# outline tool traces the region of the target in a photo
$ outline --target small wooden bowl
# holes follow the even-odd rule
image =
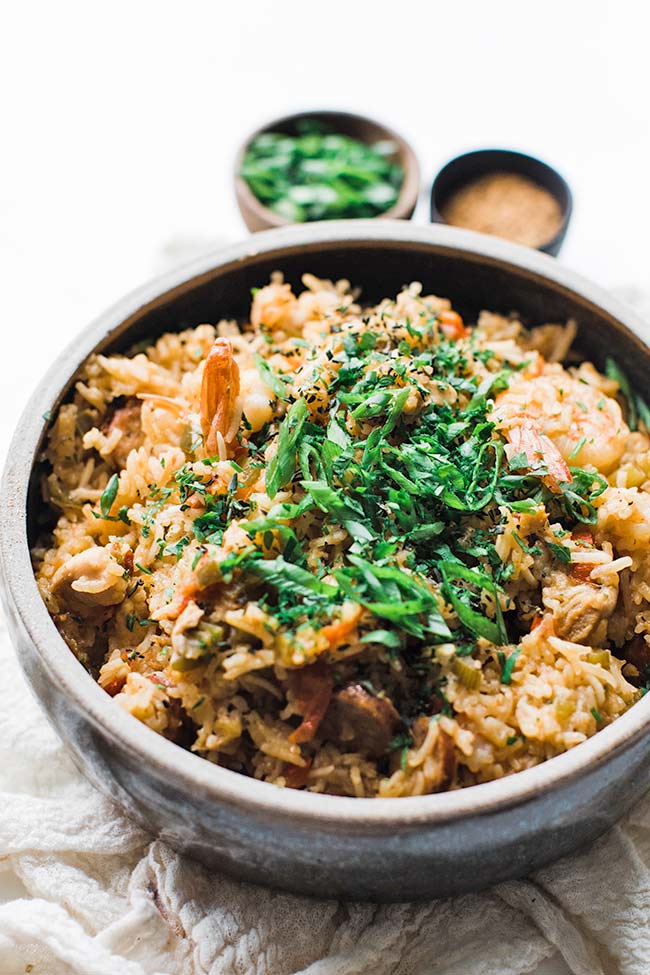
[[[296,123],[306,119],[319,121],[332,131],[369,144],[388,139],[396,144],[396,150],[392,159],[403,167],[404,179],[397,202],[374,219],[410,219],[417,203],[420,184],[419,164],[413,150],[405,140],[391,129],[366,117],[344,112],[326,111],[309,111],[286,116],[271,122],[253,132],[242,145],[236,157],[234,176],[236,197],[241,214],[248,229],[253,232],[285,226],[291,223],[262,204],[254,194],[244,179],[239,175],[245,154],[252,141],[260,134],[271,131],[291,135],[296,134]]]

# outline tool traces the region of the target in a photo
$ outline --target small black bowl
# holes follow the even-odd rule
[[[499,149],[488,149],[469,152],[455,157],[440,170],[433,183],[431,194],[431,222],[447,223],[441,212],[450,196],[463,186],[491,172],[496,171],[514,173],[527,177],[551,193],[559,203],[562,214],[562,221],[556,235],[536,249],[556,257],[564,240],[572,212],[572,195],[567,183],[559,173],[547,164],[538,159],[516,151]]]

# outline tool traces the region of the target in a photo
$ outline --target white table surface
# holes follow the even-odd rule
[[[423,196],[415,219],[426,221],[426,196],[433,175],[446,160],[466,149],[490,146],[515,147],[541,156],[561,169],[575,191],[574,219],[560,260],[610,287],[647,282],[647,225],[650,218],[647,17],[636,0],[525,4],[518,0],[445,3],[421,0],[334,0],[318,5],[298,0],[250,0],[232,5],[211,0],[181,4],[167,0],[39,3],[29,0],[6,9],[0,29],[0,265],[3,375],[0,384],[0,456],[4,455],[18,413],[56,351],[110,302],[152,274],[213,245],[245,235],[231,189],[232,159],[241,139],[259,122],[300,108],[329,107],[355,110],[386,120],[412,141],[422,165]],[[568,969],[553,959],[539,973],[556,975]]]

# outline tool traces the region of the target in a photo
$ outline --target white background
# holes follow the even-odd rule
[[[192,245],[200,246],[245,234],[232,194],[232,160],[239,143],[257,123],[302,107],[342,107],[374,115],[394,125],[414,144],[422,165],[423,197],[437,168],[460,150],[485,146],[512,146],[543,156],[563,172],[575,191],[575,215],[561,259],[608,285],[645,280],[650,176],[648,34],[642,1],[571,0],[470,2],[351,0],[242,0],[238,3],[152,0],[23,3],[6,4],[0,38],[1,145],[0,152],[0,268],[5,369],[2,381],[0,452],[25,397],[59,346],[108,304]],[[417,217],[426,220],[424,204]]]
[[[202,249],[246,234],[232,194],[232,160],[239,143],[255,125],[290,111],[310,107],[351,109],[385,120],[412,141],[422,165],[423,197],[416,219],[427,220],[425,199],[433,175],[448,158],[466,149],[491,146],[520,148],[547,159],[567,177],[575,193],[575,213],[561,260],[606,285],[647,285],[650,164],[648,27],[641,2],[574,2],[472,2],[337,0],[317,4],[306,0],[241,0],[237,2],[87,2],[15,3],[6,7],[0,31],[0,306],[2,318],[2,377],[0,381],[0,456],[24,401],[57,350],[105,306],[155,272]]]

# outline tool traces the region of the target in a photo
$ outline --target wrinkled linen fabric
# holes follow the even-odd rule
[[[373,905],[310,900],[238,882],[205,869],[144,833],[82,778],[26,686],[3,622],[0,618],[0,671],[5,689],[0,707],[0,874],[15,896],[0,905],[0,975],[323,975],[522,975],[534,972],[543,960],[559,955],[574,975],[647,975],[650,971],[650,796],[643,799],[622,823],[590,847],[523,880],[504,883],[482,893],[419,904]],[[637,291],[624,296],[650,308]]]
[[[28,690],[3,623],[0,627],[0,669],[6,689],[0,713],[0,870],[12,874],[17,896],[0,906],[0,975],[237,975],[524,975],[558,950],[575,975],[648,975],[650,960],[650,797],[643,800],[626,820],[589,849],[542,870],[527,880],[504,883],[484,893],[419,904],[373,905],[310,900],[238,882],[205,869],[140,830],[80,775]]]

